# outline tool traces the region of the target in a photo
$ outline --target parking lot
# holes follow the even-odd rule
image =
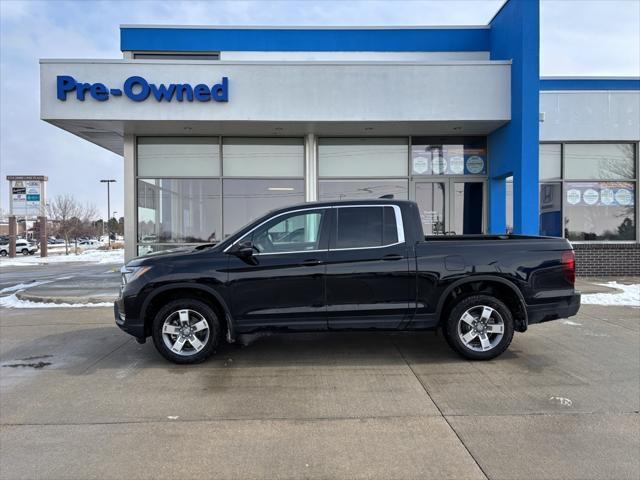
[[[510,349],[495,361],[476,363],[463,360],[450,351],[442,337],[432,333],[339,333],[279,335],[245,338],[244,345],[224,345],[208,363],[184,368],[164,361],[149,342],[142,346],[116,328],[109,308],[0,309],[0,382],[1,390],[0,477],[5,478],[252,478],[509,479],[561,478],[566,479],[637,479],[640,474],[640,310],[636,307],[584,306],[577,318],[535,326],[523,335],[517,335]]]

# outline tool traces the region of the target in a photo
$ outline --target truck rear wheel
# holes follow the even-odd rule
[[[514,323],[512,314],[508,307],[500,300],[489,295],[474,295],[463,298],[455,305],[446,321],[444,330],[449,344],[454,350],[464,357],[473,360],[488,360],[496,357],[504,352],[511,343],[514,332]]]
[[[219,342],[221,329],[217,315],[211,307],[200,300],[186,298],[169,302],[159,310],[154,319],[152,335],[155,347],[163,357],[175,363],[182,364],[190,364],[202,362],[212,355]]]

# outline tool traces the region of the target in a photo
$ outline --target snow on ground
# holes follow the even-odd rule
[[[50,283],[54,280],[46,280],[42,281],[35,281],[27,283],[22,283],[1,289],[0,294],[6,293],[15,292],[22,290],[49,283]]]
[[[640,307],[640,284],[625,285],[614,281],[602,284],[597,284],[599,285],[620,290],[621,292],[606,293],[586,294],[582,295],[581,300],[582,305],[583,304],[619,306],[631,306]]]
[[[118,249],[116,250],[89,250],[79,254],[59,255],[42,258],[36,255],[32,256],[20,256],[13,258],[9,258],[5,257],[0,260],[0,267],[13,266],[28,266],[57,263],[80,262],[86,262],[100,264],[124,263],[124,249]]]
[[[68,303],[56,303],[34,302],[17,298],[15,294],[0,298],[0,306],[7,308],[33,309],[44,308],[75,308],[98,307],[113,307],[113,302],[87,303],[70,304]]]

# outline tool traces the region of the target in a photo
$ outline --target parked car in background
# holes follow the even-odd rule
[[[34,255],[38,249],[36,245],[26,240],[22,239],[18,239],[16,242],[16,254],[30,255]],[[9,242],[0,245],[0,256],[7,256],[9,253]]]
[[[519,235],[498,235],[424,236],[418,205],[409,201],[371,200],[305,204],[273,211],[217,244],[207,244],[177,252],[155,254],[128,262],[122,269],[122,288],[114,307],[117,326],[143,342],[151,335],[158,352],[174,363],[194,363],[208,358],[222,340],[233,341],[238,334],[266,330],[283,331],[416,330],[441,329],[448,344],[465,358],[484,361],[504,353],[516,332],[525,332],[530,325],[575,315],[580,307],[580,294],[574,290],[575,266],[574,252],[567,239]]]
[[[102,243],[97,240],[91,239],[87,239],[89,240],[83,240],[78,243],[78,247],[84,250],[91,249],[96,249],[103,245],[102,244]]]

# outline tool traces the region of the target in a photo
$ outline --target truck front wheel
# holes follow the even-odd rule
[[[514,323],[512,314],[508,307],[500,300],[489,295],[473,295],[461,299],[453,308],[444,326],[444,331],[450,346],[463,357],[473,360],[488,360],[496,357],[504,352],[508,347],[512,340],[514,332]]]
[[[200,300],[187,298],[171,301],[162,307],[154,318],[152,334],[155,346],[161,355],[172,362],[180,364],[190,364],[202,362],[213,354],[219,342],[221,329],[217,315],[211,307]]]

